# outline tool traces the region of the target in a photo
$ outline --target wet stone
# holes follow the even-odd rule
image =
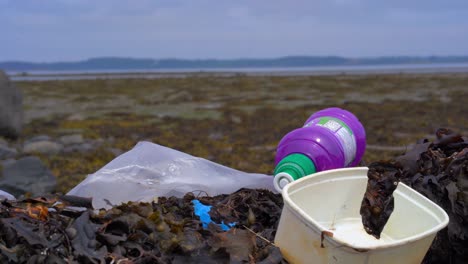
[[[18,152],[17,150],[13,148],[8,148],[10,147],[0,145],[0,160],[3,160],[13,158],[18,154]]]
[[[7,163],[3,163],[0,184],[0,190],[3,190],[17,197],[26,193],[29,193],[33,195],[38,195],[50,193],[54,191],[56,186],[56,179],[49,170],[42,162],[39,158],[32,156],[28,156],[15,161],[11,161]]]
[[[23,148],[23,152],[28,154],[39,153],[48,155],[52,155],[57,154],[63,149],[63,145],[52,141],[36,141],[34,142],[26,143]]]
[[[36,136],[35,136],[27,140],[26,140],[24,144],[27,144],[35,142],[44,141],[51,141],[51,137],[47,135],[38,135]]]
[[[71,135],[66,135],[59,138],[60,143],[64,144],[65,145],[80,144],[84,142],[83,136],[80,134],[75,134]]]

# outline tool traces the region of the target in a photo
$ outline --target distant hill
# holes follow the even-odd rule
[[[112,57],[92,58],[85,61],[40,63],[19,61],[12,61],[0,62],[0,69],[8,71],[24,72],[35,71],[75,71],[98,70],[130,70],[171,69],[237,68],[300,67],[327,66],[373,65],[415,64],[442,63],[468,63],[468,56],[441,56],[419,57],[404,56],[396,57],[354,58],[349,58],[334,56],[290,56],[270,59],[200,59],[193,60],[183,59],[143,59]]]

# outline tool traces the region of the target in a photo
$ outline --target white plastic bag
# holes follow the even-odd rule
[[[273,177],[268,175],[242,172],[210,161],[205,159],[196,157],[162,146],[148,142],[139,142],[133,149],[121,155],[93,174],[90,175],[67,194],[93,198],[93,205],[95,209],[106,208],[128,201],[152,201],[155,197],[168,196],[182,197],[186,192],[202,192],[212,196],[220,194],[228,194],[234,192],[243,187],[252,188],[267,189],[276,192],[273,186]]]
[[[6,199],[9,200],[15,200],[15,197],[9,193],[8,193],[4,191],[0,190],[0,200]]]

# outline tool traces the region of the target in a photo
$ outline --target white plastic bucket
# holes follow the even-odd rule
[[[380,240],[375,238],[365,232],[359,211],[367,184],[367,167],[359,167],[324,171],[300,179],[286,186],[283,191],[284,206],[275,239],[275,243],[280,249],[285,258],[291,263],[421,263],[437,232],[446,226],[449,220],[444,210],[428,199],[401,182],[394,193],[395,205],[394,210],[382,232]]]

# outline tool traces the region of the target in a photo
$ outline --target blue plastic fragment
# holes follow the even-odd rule
[[[199,216],[200,219],[204,228],[206,229],[207,228],[209,223],[212,222],[211,216],[209,214],[210,209],[211,211],[211,206],[208,206],[203,204],[198,200],[194,199],[196,200],[192,200],[192,202],[194,205],[194,207],[195,215]]]
[[[210,209],[211,211],[211,206],[206,205],[202,204],[199,200],[195,199],[192,202],[194,206],[195,215],[197,215],[200,219],[202,223],[203,228],[207,230],[209,223],[212,223],[217,225],[220,226],[223,231],[227,231],[232,227],[236,225],[236,222],[225,224],[223,220],[220,225],[214,222],[209,214]]]
[[[224,231],[228,231],[232,226],[233,228],[236,224],[236,222],[229,223],[226,225],[223,220],[220,225],[219,223],[219,225],[222,229]]]

